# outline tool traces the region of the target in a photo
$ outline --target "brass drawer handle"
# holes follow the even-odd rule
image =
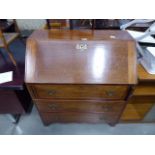
[[[111,97],[115,95],[115,91],[106,91],[107,96]]]
[[[99,120],[104,120],[105,118],[103,115],[99,117]]]
[[[56,93],[56,91],[54,90],[50,90],[46,93],[48,93],[48,95],[52,96],[50,95],[55,95]]]
[[[54,121],[59,121],[60,120],[58,115],[54,116],[53,117]]]
[[[106,105],[102,106],[102,107],[104,111],[104,112],[108,112],[112,110],[111,106],[104,106]]]
[[[48,107],[53,110],[57,110],[58,109],[58,105],[54,103],[50,103],[52,104],[48,104]]]

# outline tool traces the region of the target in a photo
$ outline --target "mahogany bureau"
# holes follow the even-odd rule
[[[93,31],[89,30],[37,30],[31,35],[27,41],[26,60],[25,81],[28,89],[35,103],[44,124],[47,125],[51,123],[65,123],[69,122],[100,123],[106,122],[111,125],[114,125],[118,122],[125,107],[128,99],[132,92],[134,86],[137,82],[136,57],[136,53],[135,42],[127,32],[123,31],[107,31],[97,30]]]

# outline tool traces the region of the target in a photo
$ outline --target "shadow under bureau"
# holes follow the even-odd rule
[[[137,82],[136,57],[136,50],[134,41],[126,31],[107,31],[97,30],[93,31],[89,30],[36,30],[29,38],[27,42],[26,59],[25,82],[42,119],[45,125],[58,122],[62,123],[71,122],[101,123],[106,122],[111,125],[115,125],[119,120],[135,85]]]

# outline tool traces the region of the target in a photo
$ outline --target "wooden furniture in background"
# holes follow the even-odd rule
[[[120,27],[125,24],[133,20],[134,19],[95,19],[95,23],[94,28],[97,29],[108,29],[106,30],[110,29],[109,30],[111,29],[116,30],[120,30]],[[150,23],[144,23],[134,24],[127,29],[131,29],[130,30],[145,31],[151,24],[151,21]]]
[[[17,33],[3,33],[1,30],[0,28],[0,48],[4,48],[8,54],[9,57],[12,62],[16,67],[17,65],[15,58],[14,58],[12,53],[9,47],[9,46],[14,40],[18,38],[19,34]]]
[[[3,24],[1,22],[0,27],[0,48],[4,48],[8,55],[14,66],[17,66],[17,63],[9,47],[11,43],[17,39],[18,38],[23,42],[20,31],[18,27],[17,23],[15,19],[13,19],[13,21],[15,32],[4,32],[9,28],[9,24]],[[8,27],[6,26],[8,25]]]
[[[8,65],[7,66],[3,60],[2,62],[2,58],[0,55],[0,73],[3,73],[9,71],[13,71],[13,79],[11,82],[7,82],[2,84],[0,84],[0,114],[11,114],[15,119],[15,123],[18,123],[19,119],[22,114],[25,114],[31,112],[32,106],[32,101],[30,96],[24,83],[25,61],[22,61],[22,64],[20,59],[20,64],[18,61],[18,71],[16,67],[11,64],[13,63],[8,63]]]
[[[46,23],[45,28],[50,29],[48,30],[53,29],[64,29],[69,28],[69,26],[67,22],[67,19],[46,19]]]
[[[70,29],[70,30],[77,29],[91,29],[93,30],[95,26],[95,20],[93,19],[75,19],[77,20],[73,19],[46,19],[46,22],[45,29]],[[76,24],[74,24],[75,22],[76,20]]]
[[[136,86],[134,90],[133,95],[129,100],[129,102],[126,107],[121,118],[121,120],[126,121],[142,121],[146,115],[153,106],[155,103],[155,75],[150,75],[152,74],[147,73],[141,65],[138,65],[138,78],[139,82],[137,86]]]
[[[46,19],[46,23],[45,28],[48,29],[69,29],[73,30],[74,29],[90,29],[95,30],[93,29],[108,30],[120,30],[120,27],[125,24],[131,21],[133,19]],[[133,30],[144,31],[150,26],[150,23],[146,23],[142,24],[136,24],[130,27],[129,29]]]
[[[95,21],[97,20],[93,19],[71,19],[69,20],[70,26],[70,28],[71,30],[76,29],[90,29],[94,30],[95,26]]]
[[[15,29],[16,25],[15,27],[16,21],[15,19],[14,19],[10,21],[9,19],[9,21],[6,19],[0,19],[0,27],[3,32],[16,32],[16,27]],[[17,26],[18,26],[18,25],[17,24]]]
[[[119,31],[102,31],[80,30],[81,31],[73,30],[53,30],[49,31],[43,30],[36,30],[30,37],[27,42],[26,62],[25,81],[29,91],[39,111],[41,117],[45,125],[57,122],[79,122],[98,123],[102,123],[105,121],[111,125],[115,125],[119,120],[129,97],[132,93],[132,89],[137,82],[136,57],[136,50],[134,41],[127,32]]]

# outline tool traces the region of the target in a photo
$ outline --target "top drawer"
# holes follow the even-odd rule
[[[34,98],[46,98],[50,99],[51,98],[58,98],[79,99],[102,99],[125,99],[128,90],[128,86],[123,86],[101,85],[70,85],[64,84],[62,85],[32,85],[28,88],[30,88]]]

